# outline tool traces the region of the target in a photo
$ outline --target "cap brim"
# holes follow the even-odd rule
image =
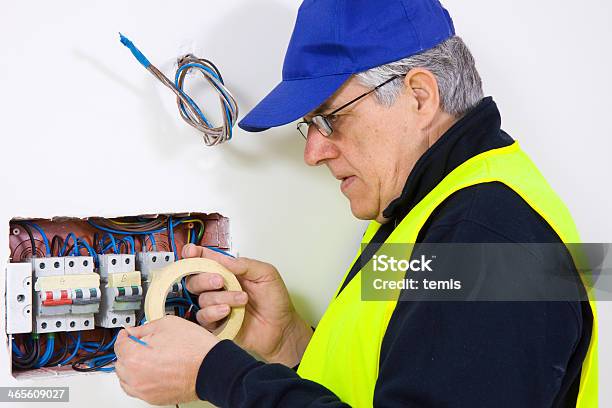
[[[294,121],[304,116],[319,106],[337,90],[353,74],[340,74],[313,78],[282,81],[239,122],[240,128],[250,132],[257,132],[266,130],[273,127],[281,126]]]

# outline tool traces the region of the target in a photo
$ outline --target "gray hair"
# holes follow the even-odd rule
[[[405,75],[412,69],[418,67],[431,71],[437,80],[441,102],[441,110],[456,117],[462,116],[479,102],[483,97],[482,81],[476,68],[474,58],[466,45],[459,36],[453,36],[435,47],[407,58],[370,69],[357,75],[358,80],[365,86],[372,88],[382,83],[395,75]],[[378,89],[376,95],[379,102],[386,106],[391,106],[403,89],[403,83],[400,78]]]

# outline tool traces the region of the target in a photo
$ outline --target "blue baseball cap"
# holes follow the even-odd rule
[[[285,57],[282,73],[282,81],[240,121],[239,126],[246,131],[256,132],[293,122],[318,107],[348,80],[354,74],[411,56],[434,47],[455,34],[453,22],[448,12],[438,0],[305,0],[299,8],[297,19]]]

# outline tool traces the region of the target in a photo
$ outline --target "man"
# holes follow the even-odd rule
[[[547,243],[578,242],[578,236],[567,210],[511,137],[500,129],[500,114],[492,98],[483,98],[481,81],[469,50],[455,32],[450,16],[437,0],[397,0],[305,1],[300,9],[283,68],[283,81],[239,123],[246,131],[260,131],[304,118],[298,126],[306,141],[304,156],[307,165],[326,165],[350,202],[351,211],[357,218],[373,220],[364,236],[364,250],[351,267],[315,331],[296,312],[278,271],[272,265],[247,258],[233,259],[194,245],[184,247],[183,257],[205,257],[218,261],[237,276],[245,292],[218,291],[223,281],[213,273],[202,273],[188,280],[188,291],[199,295],[198,323],[211,330],[236,306],[246,305],[245,322],[235,341],[221,341],[197,325],[171,316],[128,331],[149,343],[147,347],[130,340],[122,331],[115,346],[118,359],[116,370],[125,392],[157,405],[203,399],[224,407],[298,406],[467,406],[471,407],[592,406],[597,404],[596,336],[592,312],[588,302],[425,302],[407,301],[369,302],[361,299],[360,268],[385,243]],[[574,266],[569,255],[559,261]]]

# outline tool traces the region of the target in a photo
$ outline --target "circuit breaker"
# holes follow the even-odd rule
[[[136,311],[141,308],[141,301],[143,297],[143,290],[141,284],[141,273],[135,269],[135,255],[125,254],[120,255],[99,255],[99,271],[101,280],[102,300],[100,311],[96,316],[96,325],[103,327],[110,328],[126,326],[134,326],[136,323]]]
[[[89,330],[94,329],[94,313],[98,312],[100,301],[100,276],[94,272],[94,263],[92,257],[62,257],[32,258],[31,262],[33,267],[34,279],[34,333],[45,333],[66,331]]]

